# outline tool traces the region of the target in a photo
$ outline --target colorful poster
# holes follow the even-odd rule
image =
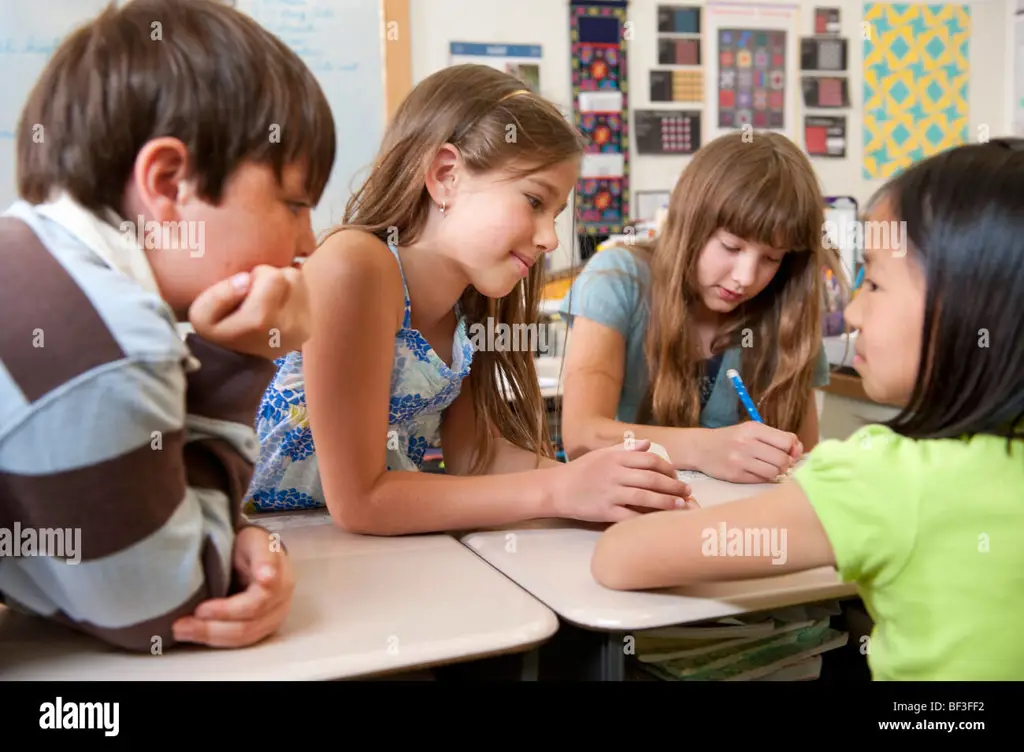
[[[678,33],[701,34],[701,8],[692,6],[659,5],[657,10],[658,26],[658,31],[662,33]]]
[[[814,13],[814,26],[816,35],[838,35],[841,29],[839,8],[815,8]]]
[[[540,74],[542,54],[541,45],[513,45],[482,43],[451,42],[450,47],[450,65],[469,63],[486,65],[513,74],[523,82],[524,86],[535,93],[540,94]]]
[[[636,110],[634,114],[634,131],[638,154],[663,155],[692,154],[700,147],[700,119],[701,115],[700,111],[658,110]]]
[[[951,147],[969,141],[968,108],[970,11],[968,6],[866,3],[863,18],[865,24],[863,64],[864,87],[863,174],[865,179],[888,179],[915,162]]]
[[[802,139],[799,105],[800,88],[797,84],[799,79],[801,16],[800,6],[796,4],[719,2],[707,0],[704,21],[709,39],[706,67],[707,92],[702,117],[702,140],[705,144],[718,137],[739,129],[769,130],[781,133],[797,143]]]
[[[847,70],[847,40],[838,38],[803,38],[801,42],[801,70],[838,72]]]
[[[704,102],[704,73],[700,70],[654,70],[649,72],[650,90],[650,101],[655,102]]]
[[[846,116],[805,116],[804,124],[805,148],[808,154],[813,157],[840,158],[846,158]]]
[[[749,125],[756,129],[781,129],[785,128],[786,32],[776,30],[723,28],[718,31],[719,56],[718,128],[741,128]]]
[[[801,84],[804,102],[808,108],[845,108],[850,107],[848,82],[846,78],[813,76],[804,76],[801,80]]]
[[[575,195],[578,232],[585,235],[608,235],[621,232],[629,216],[629,144],[628,135],[627,58],[628,41],[625,26],[627,17],[625,0],[574,0],[570,5],[570,31],[574,122],[588,142]]]

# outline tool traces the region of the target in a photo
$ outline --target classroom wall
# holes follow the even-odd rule
[[[568,0],[411,0],[413,83],[448,65],[449,43],[455,41],[506,44],[538,44],[542,46],[541,92],[569,114],[572,106]],[[1014,0],[976,0],[966,3],[971,9],[969,108],[971,138],[977,140],[980,127],[986,124],[992,136],[1009,133],[1011,113],[1008,79],[1013,69],[1012,50],[1007,29],[1013,16]],[[846,75],[850,83],[850,108],[833,112],[847,115],[847,159],[812,159],[826,195],[852,195],[863,205],[880,183],[863,179],[860,116],[863,105],[861,24],[863,3],[859,0],[819,0],[800,3],[801,15],[800,36],[812,36],[814,6],[841,8],[842,36],[848,39],[849,58]],[[657,0],[631,0],[628,12],[634,35],[629,48],[629,96],[631,108],[700,109],[700,105],[649,102],[648,73],[657,66]],[[637,155],[631,140],[630,191],[670,190],[690,157]],[[570,212],[557,224],[561,247],[554,256],[552,268],[563,268],[580,256],[568,254],[574,244]],[[795,132],[802,141],[802,99]],[[795,72],[786,85],[799,87],[799,72]],[[682,5],[705,5],[704,1],[675,0]],[[751,0],[751,4],[787,4]],[[706,96],[715,90],[706,83]]]

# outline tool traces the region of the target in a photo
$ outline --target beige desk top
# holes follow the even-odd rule
[[[126,654],[109,648],[57,625],[22,616],[0,607],[0,680],[325,680],[360,677],[412,669],[500,653],[524,651],[552,636],[559,625],[553,613],[476,557],[449,535],[384,538],[352,536],[334,527],[323,513],[260,516],[260,523],[279,532],[293,559],[297,581],[292,613],[280,632],[257,646],[235,650],[188,647],[159,656]]]
[[[712,583],[658,591],[624,592],[607,589],[595,582],[590,571],[591,553],[604,526],[545,519],[531,524],[467,534],[462,542],[569,622],[588,629],[613,631],[649,629],[722,618],[734,615],[856,595],[855,586],[842,583],[834,569],[828,568],[758,580]],[[692,487],[695,498],[704,506],[732,502],[768,489],[770,484],[754,485],[726,483],[697,473],[679,473]]]

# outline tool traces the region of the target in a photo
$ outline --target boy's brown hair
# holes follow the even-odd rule
[[[18,195],[32,204],[46,202],[55,189],[64,189],[80,204],[99,215],[105,208],[119,210],[140,149],[155,137],[175,137],[184,143],[192,161],[189,167],[199,198],[218,204],[225,182],[244,161],[272,166],[280,182],[283,165],[305,162],[306,189],[313,204],[319,201],[333,166],[337,141],[333,117],[319,84],[297,55],[250,17],[216,0],[133,0],[120,9],[112,2],[101,14],[69,35],[59,46],[28,97],[17,128],[16,171]]]

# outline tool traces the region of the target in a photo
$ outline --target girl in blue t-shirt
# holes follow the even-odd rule
[[[778,134],[737,132],[712,141],[696,153],[675,187],[664,226],[654,243],[605,249],[594,255],[561,304],[573,330],[565,361],[562,438],[570,458],[637,436],[663,445],[676,467],[740,483],[769,481],[786,472],[818,439],[818,419],[813,387],[828,384],[829,368],[822,344],[823,269],[831,269],[842,280],[837,252],[825,243],[823,197],[809,160],[790,140]],[[749,422],[725,373],[736,368],[765,423]]]
[[[887,425],[866,426],[847,439],[822,442],[792,477],[773,490],[746,499],[681,513],[655,513],[611,527],[599,540],[592,563],[596,580],[614,589],[642,589],[764,577],[835,566],[844,581],[854,582],[876,625],[864,651],[875,680],[1018,680],[1024,677],[1024,643],[1018,634],[1024,617],[1024,345],[1024,140],[1008,139],[954,148],[914,165],[884,187],[869,210],[864,232],[866,269],[862,290],[844,313],[858,333],[854,365],[870,398],[903,407]]]
[[[518,333],[536,331],[544,256],[558,246],[555,223],[577,178],[585,142],[553,104],[523,88],[516,77],[485,66],[463,65],[441,70],[419,83],[392,119],[370,176],[349,201],[341,227],[327,238],[302,269],[310,290],[314,334],[301,350],[284,356],[255,417],[261,452],[246,499],[251,512],[327,507],[338,525],[351,532],[383,535],[450,531],[552,517],[611,523],[646,510],[682,506],[690,491],[668,463],[638,445],[610,449],[593,458],[562,464],[553,458],[530,341]],[[422,473],[426,452],[441,447],[446,475]]]

